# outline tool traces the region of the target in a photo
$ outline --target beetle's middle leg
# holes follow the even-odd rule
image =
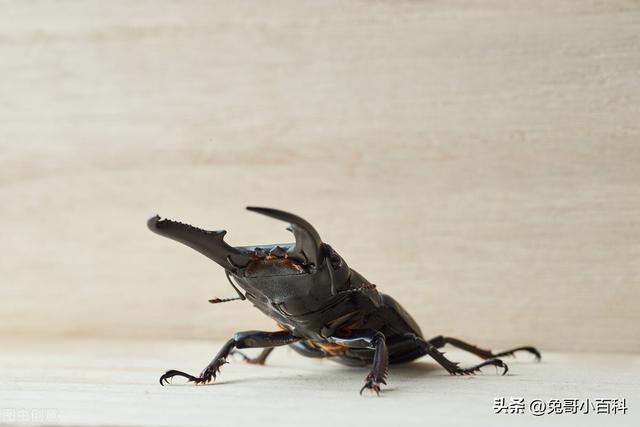
[[[384,336],[381,332],[368,329],[353,330],[345,337],[339,335],[332,335],[326,339],[330,342],[335,343],[345,347],[373,349],[374,351],[372,369],[365,379],[365,384],[360,391],[360,395],[366,389],[374,391],[379,395],[381,384],[386,384],[385,380],[388,372],[389,360],[389,355]]]
[[[242,357],[244,361],[250,364],[264,365],[267,358],[274,349],[274,347],[270,347],[268,348],[264,348],[258,356],[254,357],[250,357],[243,352],[242,352],[234,348],[231,352],[232,355],[237,354]]]
[[[506,356],[514,356],[516,352],[524,351],[533,354],[539,362],[541,358],[541,354],[535,347],[527,346],[519,347],[497,353],[494,353],[490,350],[483,349],[458,339],[452,337],[438,336],[429,340],[429,343],[438,348],[440,348],[447,344],[448,344],[471,353],[485,360]]]
[[[286,345],[293,343],[301,339],[293,335],[288,331],[269,332],[253,331],[237,332],[232,339],[226,342],[213,359],[202,372],[199,377],[196,377],[181,371],[173,370],[168,371],[160,377],[160,385],[168,383],[170,379],[176,376],[181,376],[185,378],[190,382],[198,384],[207,383],[216,378],[216,374],[220,371],[221,366],[227,363],[227,358],[234,348],[269,348]]]

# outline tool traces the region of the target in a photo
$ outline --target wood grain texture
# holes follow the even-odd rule
[[[529,343],[557,350],[640,351],[640,245],[640,6],[637,2],[567,1],[517,2],[498,0],[479,3],[434,1],[321,2],[31,1],[2,2],[0,21],[0,209],[2,244],[0,248],[0,335],[224,338],[239,329],[273,329],[272,322],[250,307],[239,303],[210,306],[206,299],[233,295],[220,269],[202,256],[147,232],[145,218],[156,213],[211,228],[227,228],[230,243],[245,244],[290,240],[282,224],[242,211],[249,204],[283,208],[303,215],[360,272],[407,307],[428,335],[447,334],[496,348]]]
[[[491,366],[476,376],[451,376],[428,358],[403,366],[392,366],[382,396],[357,394],[368,370],[338,365],[330,361],[304,358],[288,348],[276,349],[265,366],[249,365],[234,359],[224,366],[218,379],[209,385],[195,386],[176,378],[170,386],[160,387],[157,377],[170,367],[199,372],[222,343],[182,340],[113,340],[58,339],[39,341],[7,341],[0,356],[0,424],[5,425],[119,426],[199,426],[258,425],[267,427],[326,426],[328,416],[334,426],[372,425],[439,426],[536,426],[552,424],[566,426],[601,426],[604,420],[610,426],[637,426],[640,419],[635,403],[640,397],[640,354],[597,354],[545,353],[542,363],[532,362],[525,357],[509,360],[510,374],[499,376]],[[525,414],[494,414],[494,398],[523,397],[525,401],[559,399],[626,399],[627,414],[570,414],[533,416],[527,407]],[[467,364],[478,361],[453,349],[448,356]]]

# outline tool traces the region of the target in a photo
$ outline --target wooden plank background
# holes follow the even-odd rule
[[[429,335],[448,334],[495,348],[529,343],[557,350],[640,351],[640,87],[640,5],[634,1],[354,1],[350,2],[98,1],[2,1],[0,20],[0,335],[224,338],[241,329],[272,329],[272,322],[246,304],[208,305],[207,298],[233,296],[220,268],[198,254],[146,231],[145,220],[155,212],[208,228],[227,228],[230,243],[245,244],[290,240],[284,225],[242,210],[249,204],[286,208],[307,218],[353,267],[405,305]]]

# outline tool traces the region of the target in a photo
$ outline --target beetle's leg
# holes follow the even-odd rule
[[[168,383],[170,379],[176,376],[186,377],[189,382],[193,382],[197,384],[207,383],[216,378],[216,374],[220,371],[220,367],[226,363],[226,359],[234,348],[255,348],[272,347],[288,345],[301,339],[294,336],[288,331],[269,332],[253,331],[237,332],[233,338],[226,342],[218,353],[202,372],[199,377],[175,370],[168,371],[160,377],[160,385]]]
[[[313,358],[324,358],[329,356],[324,350],[315,347],[309,344],[309,341],[299,341],[294,343],[289,346],[298,353],[306,357]]]
[[[524,351],[533,354],[538,362],[541,358],[541,354],[535,347],[529,346],[518,347],[498,353],[494,353],[490,350],[483,349],[458,339],[452,337],[438,336],[428,341],[437,348],[440,348],[447,344],[449,344],[460,349],[467,351],[484,359],[489,359],[506,356],[515,356],[515,352]]]
[[[267,358],[272,351],[273,351],[274,347],[264,348],[258,356],[253,358],[248,356],[244,353],[236,349],[233,349],[230,354],[237,354],[242,357],[244,361],[250,364],[264,365]]]
[[[504,368],[502,375],[505,375],[508,371],[508,367],[502,360],[494,358],[485,361],[469,368],[460,368],[458,362],[452,362],[441,353],[431,342],[423,340],[422,338],[416,336],[415,338],[423,347],[426,353],[442,366],[452,375],[465,375],[474,374],[485,366],[492,365],[498,367]]]
[[[384,335],[378,331],[367,329],[361,330],[352,330],[346,338],[339,335],[333,335],[327,338],[328,341],[347,347],[356,348],[366,348],[374,350],[372,369],[365,379],[365,383],[360,391],[360,395],[366,389],[374,391],[379,395],[381,383],[387,385],[385,380],[388,372],[389,357]]]

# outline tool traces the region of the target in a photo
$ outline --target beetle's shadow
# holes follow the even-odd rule
[[[393,376],[394,379],[405,379],[426,376],[449,376],[448,373],[437,364],[428,362],[414,361],[414,362],[402,364],[391,364],[389,367],[389,376]],[[370,371],[371,367],[348,367],[344,366],[339,368],[341,374],[357,377],[364,376]]]
[[[398,364],[391,364],[389,367],[389,377],[393,377],[393,380],[404,380],[413,379],[417,377],[437,377],[448,378],[452,376],[445,369],[435,362],[421,361],[415,361],[410,363]],[[370,367],[366,368],[340,367],[342,375],[351,375],[356,376],[365,375],[369,372]],[[486,375],[490,376],[494,374],[488,365],[485,369],[465,377],[481,376]],[[494,375],[500,377],[498,368]],[[507,376],[516,375],[509,372]]]
[[[415,361],[410,363],[394,365],[390,365],[390,370],[393,370],[394,374],[412,375],[429,375],[435,372],[441,371],[446,373],[442,368],[435,363]]]

